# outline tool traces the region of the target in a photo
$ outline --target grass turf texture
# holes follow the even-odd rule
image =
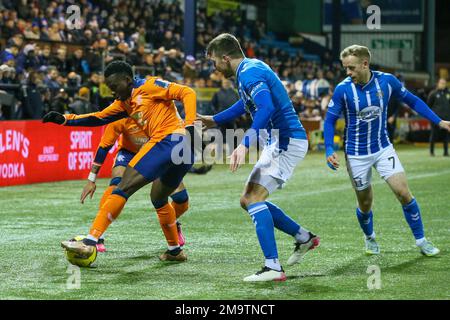
[[[450,159],[439,156],[430,159],[427,149],[400,146],[398,152],[409,178],[410,187],[420,206],[427,236],[441,249],[440,257],[428,258],[420,254],[405,220],[400,205],[385,183],[373,172],[375,229],[382,252],[380,256],[367,257],[364,253],[364,240],[355,215],[355,199],[345,167],[334,173],[326,167],[322,153],[309,153],[284,190],[275,192],[271,199],[301,224],[321,237],[321,246],[308,254],[302,264],[291,267],[284,264],[294,248],[292,238],[280,232],[276,232],[280,259],[289,279],[283,283],[243,283],[242,278],[260,269],[264,263],[251,220],[239,206],[239,196],[252,166],[246,165],[232,175],[225,165],[216,166],[207,176],[188,175],[185,180],[191,198],[191,209],[181,219],[186,239],[187,263],[173,264],[160,262],[157,257],[166,247],[155,212],[151,209],[147,186],[131,197],[120,217],[108,230],[106,236],[107,253],[99,254],[96,262],[97,268],[81,269],[81,289],[70,290],[66,288],[68,264],[59,243],[78,234],[86,234],[96,211],[98,201],[109,180],[100,180],[93,200],[81,205],[78,200],[85,181],[73,181],[0,188],[0,299],[449,299],[450,266],[448,209],[450,168]],[[366,272],[369,265],[378,265],[381,271],[381,290],[368,290],[367,281],[369,276]]]

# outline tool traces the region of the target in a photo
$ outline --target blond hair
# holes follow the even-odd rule
[[[340,54],[340,59],[342,60],[345,58],[349,56],[354,56],[359,58],[360,59],[367,59],[369,63],[371,59],[371,54],[368,48],[364,46],[358,45],[352,45],[350,46],[345,48]]]

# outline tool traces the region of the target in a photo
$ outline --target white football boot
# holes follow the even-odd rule
[[[320,238],[310,232],[309,231],[310,237],[308,241],[303,243],[297,242],[295,242],[295,246],[293,254],[290,256],[287,262],[288,265],[293,265],[297,263],[301,262],[306,253],[320,245]]]
[[[261,270],[252,275],[248,276],[243,279],[246,282],[254,282],[275,281],[284,281],[286,280],[286,276],[283,269],[280,270],[282,271],[277,271],[270,268],[266,266],[264,266]]]

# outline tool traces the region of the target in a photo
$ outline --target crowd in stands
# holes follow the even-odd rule
[[[102,72],[104,65],[115,59],[124,59],[134,66],[136,76],[155,75],[196,88],[212,87],[221,88],[223,78],[204,57],[204,51],[207,44],[214,36],[224,31],[233,33],[240,39],[247,57],[262,59],[275,70],[285,85],[301,119],[319,119],[323,117],[334,86],[343,77],[341,65],[332,61],[328,52],[324,53],[319,61],[306,60],[300,52],[295,54],[289,53],[280,48],[264,46],[260,41],[270,37],[263,22],[247,20],[240,10],[226,10],[207,16],[205,8],[198,8],[197,21],[196,55],[184,55],[182,38],[183,16],[178,0],[168,3],[157,0],[137,1],[129,0],[109,1],[103,0],[92,2],[88,0],[76,1],[81,9],[81,28],[72,29],[65,10],[73,2],[61,0],[0,0],[0,39],[4,39],[0,52],[0,92],[5,92],[15,97],[13,102],[1,99],[0,119],[37,119],[50,110],[66,113],[82,113],[91,112],[108,105],[112,99],[111,93],[105,84]]]

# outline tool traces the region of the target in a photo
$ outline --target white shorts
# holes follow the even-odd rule
[[[266,146],[263,150],[260,158],[255,165],[247,181],[261,185],[267,189],[269,194],[277,189],[281,189],[292,175],[295,168],[305,157],[308,150],[308,140],[290,138],[288,146],[286,151],[279,148],[277,143]]]
[[[361,191],[367,188],[371,185],[372,167],[374,167],[382,178],[386,180],[393,175],[399,173],[404,172],[404,169],[393,146],[391,145],[373,154],[362,156],[346,155],[347,165],[347,169],[354,188],[359,191]]]

